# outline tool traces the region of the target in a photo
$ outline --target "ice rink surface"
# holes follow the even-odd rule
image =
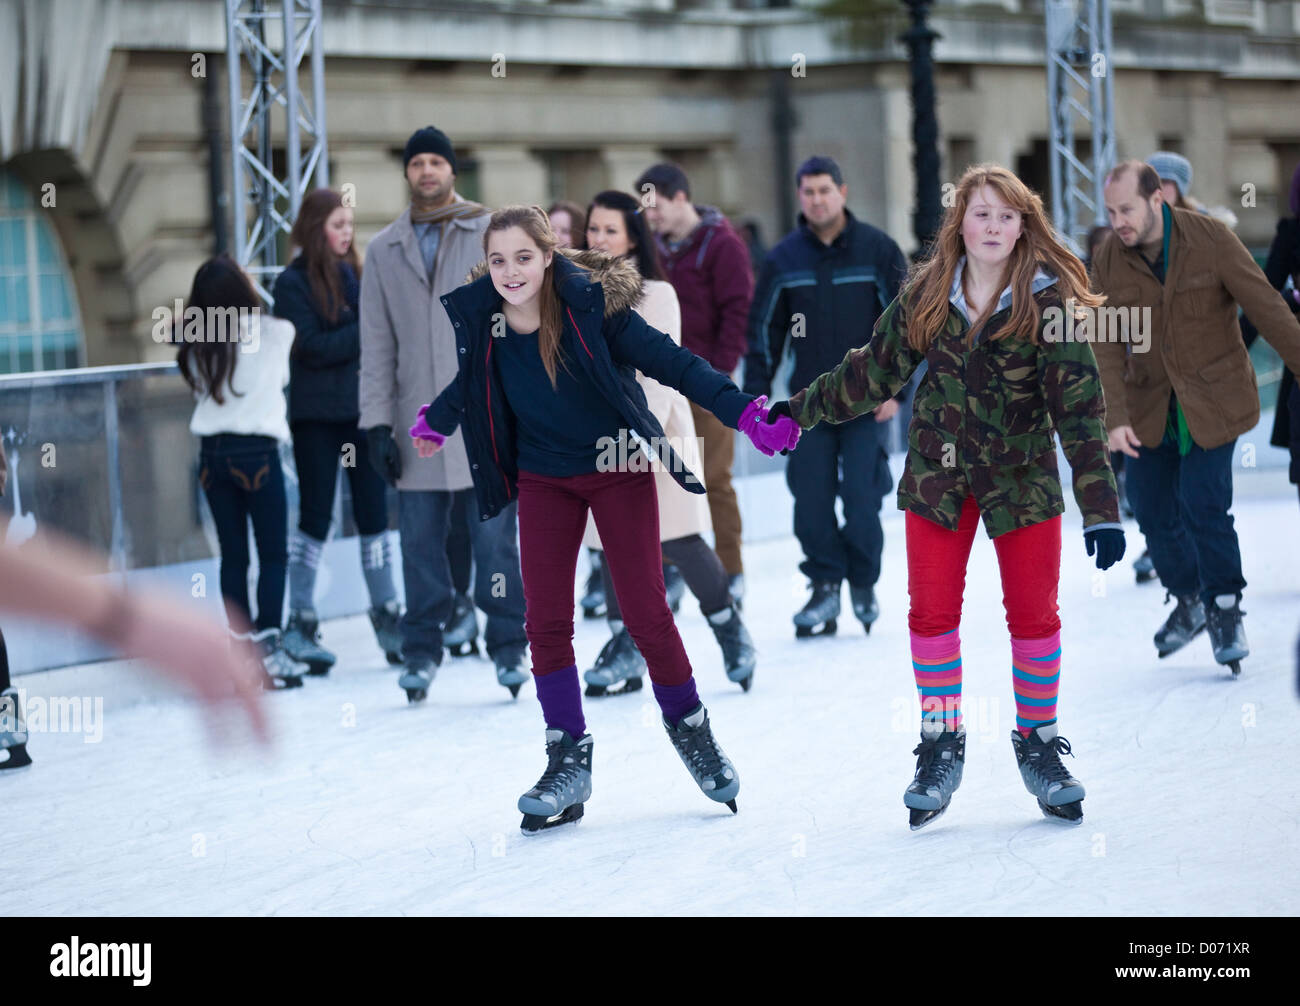
[[[746,695],[724,678],[718,647],[689,593],[678,621],[718,738],[742,776],[737,817],[699,793],[668,742],[649,691],[585,703],[594,745],[594,792],[581,825],[523,838],[514,801],[545,769],[543,726],[531,681],[513,702],[483,658],[447,659],[425,704],[409,707],[363,616],[326,623],[322,641],[341,655],[332,675],[265,699],[277,733],[273,750],[261,755],[241,740],[216,748],[190,704],[143,688],[134,672],[114,664],[25,676],[15,682],[33,697],[104,697],[102,732],[33,732],[33,767],[0,779],[6,825],[0,832],[7,902],[15,914],[697,914],[1295,914],[1300,908],[1300,813],[1293,753],[1298,712],[1294,660],[1300,620],[1300,507],[1282,469],[1238,470],[1235,512],[1249,585],[1243,605],[1252,652],[1238,681],[1214,663],[1206,637],[1159,661],[1149,638],[1168,612],[1158,584],[1136,585],[1130,570],[1141,540],[1129,521],[1129,556],[1102,578],[1085,554],[1076,510],[1066,512],[1061,590],[1064,653],[1059,722],[1077,757],[1065,761],[1089,791],[1078,828],[1044,820],[1019,778],[1009,739],[1014,720],[1009,647],[993,548],[981,530],[971,557],[962,630],[968,743],[964,781],[946,815],[919,833],[909,832],[902,794],[913,773],[918,713],[908,647],[902,514],[886,499],[882,617],[868,638],[846,608],[837,637],[796,642],[789,617],[805,599],[797,542],[789,536],[748,546],[745,618],[761,654],[753,690]],[[590,665],[607,635],[603,622],[577,622],[575,646],[580,669]],[[764,476],[783,509],[789,502],[779,476]]]

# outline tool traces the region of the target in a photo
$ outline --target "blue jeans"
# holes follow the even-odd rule
[[[458,491],[399,491],[399,524],[407,611],[402,619],[403,651],[406,657],[428,657],[440,663],[443,650],[443,629],[453,610],[454,587],[446,548],[451,516],[458,496],[469,495],[469,531],[475,570],[474,603],[487,617],[484,639],[489,657],[505,646],[525,646],[524,614],[525,606],[517,537],[517,503],[513,503],[489,521],[479,521],[472,489]]]
[[[277,442],[269,436],[223,434],[201,438],[199,478],[213,516],[220,547],[220,585],[228,613],[247,620],[258,630],[281,627],[287,564],[287,501]],[[259,564],[257,593],[258,609],[255,624],[250,617],[248,589],[248,527],[251,522],[255,538]]]
[[[1165,589],[1176,596],[1197,595],[1206,602],[1221,594],[1240,595],[1246,584],[1242,572],[1239,544],[1230,510],[1232,499],[1232,463],[1236,440],[1208,451],[1194,444],[1189,454],[1180,457],[1176,444],[1167,435],[1157,448],[1139,447],[1139,457],[1126,459],[1126,473],[1130,502],[1146,540],[1154,566]]]
[[[879,580],[884,537],[880,519],[881,502],[893,485],[885,447],[890,424],[877,422],[867,414],[842,425],[821,423],[802,434],[798,448],[788,456],[786,482],[794,498],[794,530],[806,558],[799,569],[813,581],[841,582],[846,578],[853,587],[872,587]],[[835,511],[836,496],[842,498],[845,524],[840,528]]]

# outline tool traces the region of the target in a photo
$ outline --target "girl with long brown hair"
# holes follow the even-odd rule
[[[386,484],[370,462],[367,438],[358,427],[360,350],[359,323],[359,261],[353,241],[353,213],[336,191],[318,188],[304,197],[290,238],[300,253],[278,277],[274,290],[276,314],[294,323],[296,336],[290,362],[289,415],[299,487],[299,522],[289,547],[289,616],[284,642],[292,657],[310,665],[313,674],[327,674],[336,657],[319,643],[314,598],[316,574],[330,525],[340,460],[349,480],[364,577],[371,602],[370,617],[381,649],[391,664],[401,664],[400,610],[396,597],[388,527]]]
[[[411,433],[421,457],[431,457],[460,424],[465,426],[465,441],[484,521],[518,497],[520,551],[533,673],[547,728],[548,768],[536,785],[519,799],[525,833],[579,819],[591,790],[591,737],[586,732],[573,647],[574,575],[588,513],[594,514],[628,630],[645,659],[669,738],[703,793],[735,810],[739,776],[712,735],[709,717],[697,694],[692,669],[665,597],[653,460],[668,468],[680,489],[702,495],[704,488],[670,444],[635,378],[637,370],[693,400],[731,428],[741,429],[765,454],[794,447],[799,432],[790,418],[763,425],[765,399],[746,395],[712,367],[645,322],[632,308],[642,298],[641,272],[628,260],[591,254],[582,267],[558,252],[556,238],[541,207],[513,206],[495,212],[484,235],[486,258],[477,279],[441,298],[456,333],[460,374],[432,404],[421,409]]]
[[[915,778],[903,797],[915,830],[941,814],[961,780],[966,741],[961,712],[960,616],[967,561],[980,517],[997,551],[1011,644],[1017,723],[1010,736],[1023,781],[1047,816],[1079,822],[1084,789],[1059,760],[1071,747],[1058,731],[1056,713],[1061,654],[1057,599],[1063,502],[1053,435],[1058,434],[1071,468],[1088,553],[1103,570],[1123,557],[1124,539],[1103,424],[1104,404],[1088,326],[1077,324],[1104,299],[1090,293],[1083,264],[1058,240],[1039,198],[1011,172],[993,164],[967,169],[930,253],[877,323],[869,342],[787,401],[773,404],[768,417],[791,416],[805,429],[824,419],[835,424],[871,411],[898,392],[924,360],[929,367],[915,395],[906,466],[899,488],[899,506],[906,511],[911,650],[922,715]]]
[[[228,255],[220,255],[203,264],[196,272],[182,318],[177,319],[173,340],[183,343],[178,351],[179,371],[197,398],[189,429],[200,438],[199,480],[210,508],[220,548],[220,584],[232,637],[253,642],[262,658],[265,685],[278,688],[300,686],[305,669],[286,653],[281,632],[286,575],[287,499],[278,446],[289,439],[284,390],[289,378],[288,357],[295,333],[291,324],[263,313],[261,301],[250,279]],[[248,585],[250,523],[258,554],[257,615],[251,613]]]

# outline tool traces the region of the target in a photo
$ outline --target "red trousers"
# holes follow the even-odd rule
[[[905,515],[906,543],[910,599],[909,628],[920,636],[935,636],[955,630],[960,624],[967,563],[979,522],[979,511],[973,497],[966,497],[957,531],[950,531],[909,511]],[[1050,520],[1003,534],[993,539],[1000,570],[1006,621],[1012,637],[1016,639],[1042,639],[1060,630],[1057,602],[1061,548],[1061,519],[1059,515]]]
[[[574,665],[574,590],[576,566],[590,509],[602,542],[625,626],[645,659],[652,683],[669,686],[682,684],[691,677],[691,666],[666,599],[654,471],[604,472],[565,477],[552,477],[521,471],[518,480],[518,514],[521,568],[525,598],[525,631],[530,644],[534,674],[542,675]]]

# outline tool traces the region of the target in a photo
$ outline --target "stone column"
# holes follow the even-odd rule
[[[474,144],[473,155],[478,167],[480,196],[485,205],[495,208],[509,204],[536,204],[545,205],[548,201],[548,183],[545,165],[521,145],[484,145]]]

